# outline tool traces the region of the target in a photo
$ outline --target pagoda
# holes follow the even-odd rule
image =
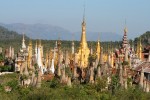
[[[86,38],[86,26],[85,17],[83,16],[82,28],[82,32],[81,37],[80,45],[78,53],[78,65],[82,68],[86,68],[88,64],[88,59],[90,52],[90,50],[89,50]]]

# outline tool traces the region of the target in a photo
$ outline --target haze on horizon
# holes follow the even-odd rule
[[[18,23],[33,24],[37,23],[48,24],[62,27],[72,32],[77,32],[81,31],[81,22],[83,18],[83,9],[84,1],[85,1],[86,5],[86,17],[87,31],[96,32],[111,32],[116,33],[121,35],[123,34],[123,30],[125,26],[125,18],[127,22],[127,24],[126,25],[128,29],[128,36],[129,38],[133,38],[145,32],[150,30],[150,15],[149,10],[150,8],[149,3],[150,5],[150,0],[5,0],[1,0],[0,3],[0,22],[8,24],[13,23]]]

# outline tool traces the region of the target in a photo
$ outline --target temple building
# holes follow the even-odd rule
[[[124,49],[129,47],[129,44],[127,38],[127,27],[125,27],[124,31],[124,35],[122,39],[122,48]]]
[[[15,60],[15,71],[19,72],[18,71],[20,72],[20,70],[22,74],[22,70],[24,67],[24,65],[27,59],[28,53],[25,42],[24,35],[23,33],[22,44],[22,45],[19,52],[18,52],[16,57]]]
[[[82,27],[82,31],[80,45],[78,53],[78,65],[82,68],[86,68],[88,65],[88,59],[90,52],[89,47],[88,49],[88,45],[86,39],[86,27],[85,18],[83,18]]]
[[[36,43],[35,50],[35,56],[37,64],[42,73],[43,75],[46,70],[46,68],[43,64],[43,46],[41,44],[41,40],[39,40],[39,44]]]

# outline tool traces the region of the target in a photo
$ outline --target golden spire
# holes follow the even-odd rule
[[[125,35],[128,31],[126,25],[126,21],[125,19],[125,24],[124,33]]]
[[[142,46],[141,42],[141,38],[140,36],[139,45],[139,58],[142,59]]]
[[[88,63],[88,59],[90,52],[90,51],[87,44],[86,37],[86,29],[85,16],[85,4],[84,6],[84,12],[83,16],[82,29],[81,38],[79,50],[78,55],[78,59],[79,63],[78,61],[79,66],[83,68],[87,67]]]
[[[83,22],[85,22],[85,3],[84,1],[84,6],[83,17]]]
[[[141,36],[138,40],[137,45],[137,51],[136,49],[137,52],[136,53],[139,59],[143,58],[142,57],[142,47],[141,40]]]
[[[81,42],[83,42],[81,43],[86,42],[86,28],[85,15],[85,5],[84,3],[84,7],[83,18],[82,27],[82,31]]]
[[[100,42],[100,38],[98,38],[97,46],[96,51],[98,58],[99,60],[100,56],[100,50],[101,52],[100,47],[101,49]]]
[[[31,68],[32,66],[31,67],[32,57],[32,42],[30,38],[29,42],[28,51],[28,60],[27,64],[28,62],[28,67]]]

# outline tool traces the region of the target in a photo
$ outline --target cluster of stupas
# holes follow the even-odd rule
[[[56,41],[56,43],[54,49],[53,49],[48,52],[46,52],[46,56],[44,59],[43,52],[43,47],[40,40],[36,42],[35,49],[32,48],[32,43],[30,39],[28,47],[26,47],[25,40],[23,34],[22,46],[15,59],[15,71],[20,72],[20,78],[19,76],[20,84],[21,85],[26,86],[30,85],[38,87],[40,87],[41,83],[41,80],[47,80],[50,78],[56,77],[60,79],[60,83],[65,84],[66,84],[71,87],[72,82],[83,83],[88,83],[95,84],[97,79],[102,79],[104,76],[107,80],[106,82],[107,86],[111,83],[112,79],[111,79],[113,75],[118,75],[119,81],[120,86],[126,89],[127,89],[129,85],[132,86],[132,84],[138,84],[142,87],[144,91],[149,92],[150,84],[149,79],[150,81],[150,47],[145,48],[145,51],[142,52],[142,48],[141,41],[139,41],[137,48],[135,53],[135,48],[131,46],[130,45],[127,38],[127,29],[125,26],[121,47],[114,50],[111,49],[106,53],[103,52],[103,48],[100,44],[100,40],[98,40],[96,50],[94,53],[92,48],[89,49],[88,46],[86,39],[86,25],[85,18],[83,18],[82,27],[80,46],[75,54],[75,50],[74,44],[73,40],[72,43],[71,52],[66,51],[62,51],[61,46],[61,42],[60,40]]]

